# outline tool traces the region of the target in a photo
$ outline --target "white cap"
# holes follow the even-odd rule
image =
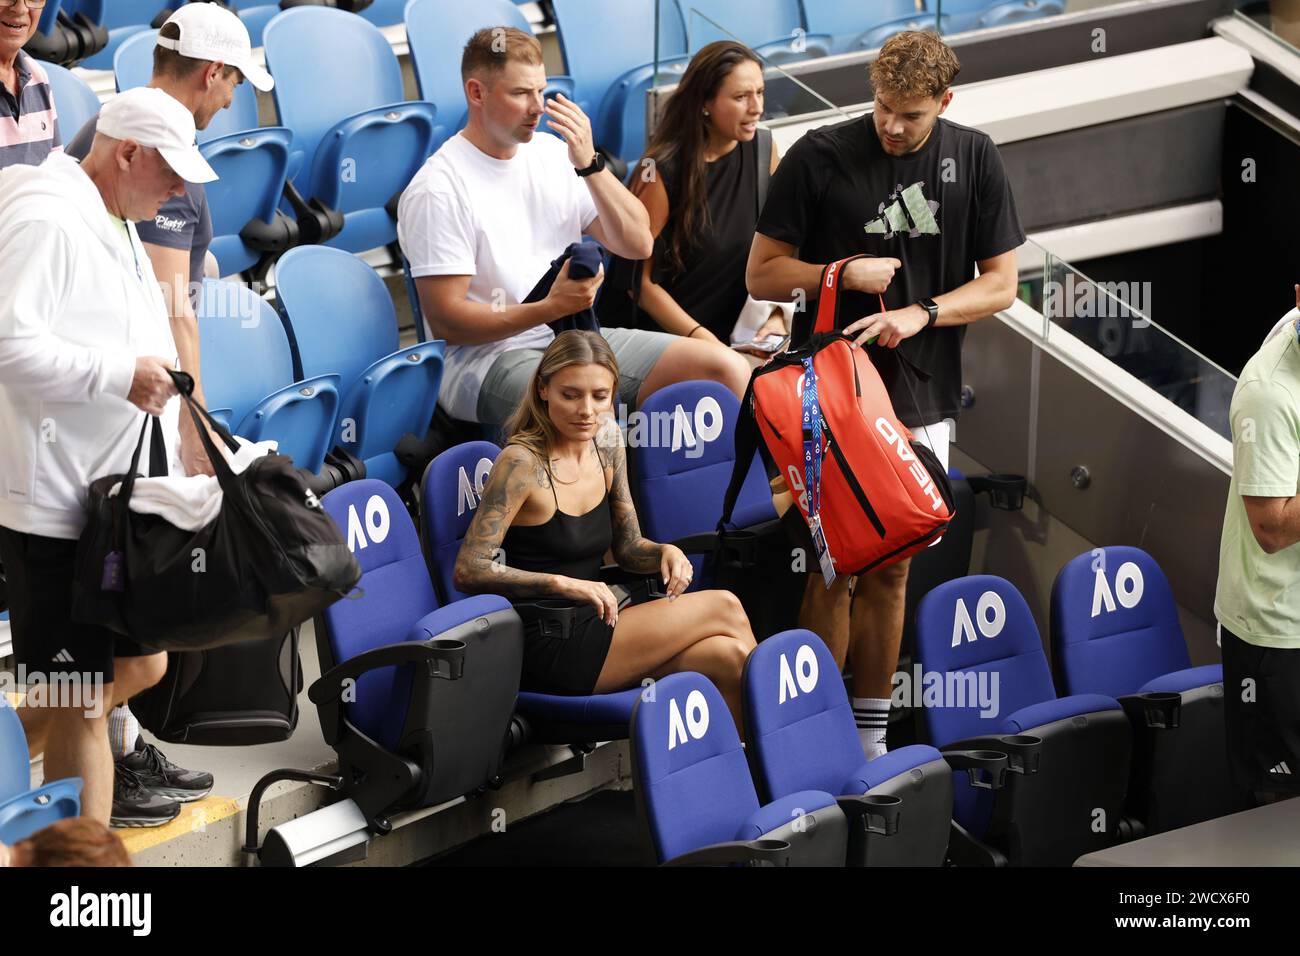
[[[116,139],[130,139],[144,146],[158,149],[173,171],[190,183],[206,183],[216,180],[218,176],[200,153],[195,141],[195,127],[192,113],[173,97],[157,88],[138,87],[116,94],[103,106],[98,119],[97,132]]]
[[[268,72],[253,61],[251,43],[247,29],[236,14],[215,3],[195,2],[184,4],[171,15],[165,23],[175,23],[181,31],[179,40],[165,38],[159,34],[156,46],[177,51],[180,55],[194,59],[218,62],[238,68],[244,76],[256,89],[264,92],[272,89],[274,81]]]

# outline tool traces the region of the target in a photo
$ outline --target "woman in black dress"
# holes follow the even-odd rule
[[[625,449],[611,409],[619,375],[615,358],[604,338],[595,332],[563,332],[546,349],[521,406],[508,427],[509,439],[492,469],[454,568],[455,587],[465,593],[495,593],[517,601],[539,598],[567,599],[582,605],[577,622],[568,638],[543,635],[537,627],[526,627],[521,689],[547,693],[583,695],[616,691],[675,672],[696,671],[710,678],[723,694],[739,727],[741,673],[755,640],[739,600],[728,591],[706,590],[686,594],[693,568],[680,548],[643,538],[628,487]],[[608,550],[625,571],[662,576],[669,598],[620,609],[616,595],[597,575]]]
[[[744,272],[760,209],[760,163],[765,161],[759,139],[771,136],[757,126],[765,108],[763,67],[756,54],[740,43],[722,40],[703,47],[692,60],[671,98],[632,179],[632,189],[648,210],[656,241],[653,255],[641,265],[635,324],[726,345],[748,299]],[[779,308],[765,304],[770,314],[754,338],[785,331],[785,323]],[[779,160],[773,145],[766,160],[769,176]]]

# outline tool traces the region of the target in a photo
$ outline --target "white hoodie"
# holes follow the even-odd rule
[[[0,525],[15,531],[65,539],[77,538],[84,526],[87,487],[94,479],[127,470],[145,414],[127,401],[137,356],[156,355],[174,365],[177,353],[165,303],[148,258],[131,223],[127,227],[131,248],[108,212],[97,188],[74,159],[55,153],[39,166],[14,165],[0,172]],[[178,400],[171,400],[162,418],[170,461],[178,447]]]

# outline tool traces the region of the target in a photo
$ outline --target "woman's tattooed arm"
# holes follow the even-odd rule
[[[530,452],[517,446],[509,446],[501,452],[493,466],[476,512],[458,554],[453,577],[453,585],[462,593],[491,593],[514,599],[533,597],[557,593],[558,575],[520,571],[507,566],[501,548],[506,531],[526,500],[531,487],[539,484],[546,488],[547,475]]]

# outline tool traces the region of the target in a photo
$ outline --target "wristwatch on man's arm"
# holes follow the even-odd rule
[[[597,150],[592,163],[588,166],[581,169],[575,168],[575,174],[580,177],[586,177],[597,173],[601,171],[605,168],[606,161],[603,153]]]
[[[928,321],[925,328],[929,328],[936,325],[939,314],[939,308],[936,302],[930,298],[925,298],[916,302],[928,313]]]

